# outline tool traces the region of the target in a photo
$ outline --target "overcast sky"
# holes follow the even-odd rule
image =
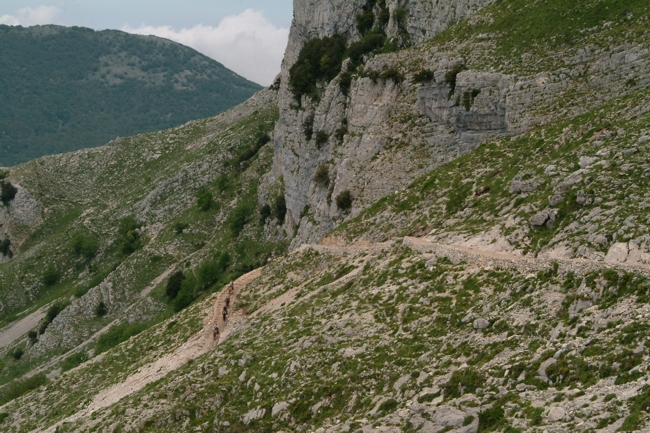
[[[98,30],[115,29],[142,34],[151,34],[167,38],[192,47],[245,77],[262,85],[270,85],[279,71],[287,40],[292,17],[292,0],[90,0],[33,1],[29,0],[0,0],[0,24],[29,26],[43,24],[51,24],[84,26]]]

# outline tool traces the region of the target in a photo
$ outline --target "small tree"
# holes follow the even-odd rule
[[[315,138],[316,146],[320,149],[327,143],[329,139],[329,135],[326,132],[322,131],[318,131],[316,135],[316,140]]]
[[[2,181],[0,184],[0,200],[6,205],[15,198],[18,191],[16,187],[12,185],[10,181]]]
[[[13,353],[13,358],[16,360],[20,360],[22,357],[24,353],[24,350],[21,348],[16,348]]]
[[[322,164],[324,165],[319,166],[315,174],[314,178],[314,182],[318,185],[324,187],[329,186],[330,180],[329,172],[329,168],[326,164]]]
[[[166,296],[172,300],[176,298],[178,294],[181,289],[182,281],[186,278],[183,272],[179,270],[171,275],[168,281],[166,289]]]
[[[95,311],[95,313],[97,317],[101,317],[105,316],[108,312],[106,304],[102,301],[96,306]]]
[[[38,341],[38,333],[36,330],[32,330],[28,332],[28,337],[30,341],[30,344],[33,345]]]
[[[120,251],[125,255],[130,255],[141,247],[142,243],[140,238],[140,234],[138,230],[142,225],[142,224],[136,221],[135,218],[129,216],[121,220],[118,232],[121,239]]]
[[[272,215],[272,211],[270,205],[266,204],[261,208],[260,209],[260,224],[264,225],[267,219]]]
[[[351,194],[349,190],[345,190],[340,193],[336,198],[336,203],[338,208],[343,211],[348,210],[352,207],[352,198]]]
[[[57,284],[60,278],[60,274],[58,270],[54,266],[50,264],[43,274],[42,280],[44,285],[48,287],[55,286],[53,285]]]
[[[280,224],[283,224],[285,219],[287,210],[285,196],[282,194],[276,198],[274,205],[274,211],[276,218]]]
[[[13,254],[12,255],[11,247],[11,243],[10,239],[7,238],[0,242],[0,254],[11,258]]]
[[[73,238],[72,245],[73,249],[75,253],[84,257],[88,261],[92,260],[95,256],[98,250],[99,246],[97,240],[91,238],[87,238],[82,234],[78,234]]]
[[[197,201],[197,205],[201,211],[208,211],[212,208],[213,204],[213,193],[208,190],[204,188],[200,188],[196,195]]]

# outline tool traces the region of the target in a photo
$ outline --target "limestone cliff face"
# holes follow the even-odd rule
[[[0,203],[0,241],[7,240],[11,241],[11,253],[17,252],[20,245],[28,236],[31,230],[41,222],[43,210],[42,204],[35,199],[28,191],[18,184],[13,183],[17,190],[15,198],[6,204]],[[0,253],[0,263],[4,263],[10,260],[10,252],[7,255]]]
[[[266,185],[284,183],[287,206],[287,228],[294,236],[293,247],[305,242],[315,242],[344,219],[357,215],[365,206],[390,193],[407,185],[416,177],[436,166],[472,149],[489,134],[507,131],[505,99],[502,90],[509,80],[499,74],[459,74],[456,92],[444,81],[444,74],[463,59],[440,55],[420,59],[436,72],[436,80],[430,84],[419,85],[407,80],[373,78],[361,75],[354,78],[347,96],[343,94],[336,79],[330,83],[322,83],[320,101],[313,101],[304,97],[299,110],[289,86],[289,72],[306,41],[315,38],[343,35],[349,43],[360,39],[355,17],[368,5],[366,0],[335,0],[331,1],[295,0],[294,5],[295,15],[282,68],[279,97],[280,117],[275,133],[275,158],[273,171],[266,179]],[[385,3],[391,17],[384,29],[388,37],[416,44],[434,36],[454,22],[470,16],[493,0],[401,1],[390,0]],[[412,53],[400,53],[369,59],[364,72],[380,72],[412,58]],[[353,202],[351,210],[340,211],[335,198],[343,191],[350,191]],[[321,165],[327,167],[330,179],[328,183],[314,183],[314,175]],[[455,96],[470,92],[473,105],[468,109],[463,108]],[[315,139],[317,132],[326,133],[329,138],[325,144]],[[305,126],[313,121],[313,134],[310,138],[305,135]],[[398,24],[395,12],[399,8],[407,16]]]

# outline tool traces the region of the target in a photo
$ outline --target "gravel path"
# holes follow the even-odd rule
[[[148,384],[158,380],[185,364],[206,353],[216,345],[223,343],[231,333],[233,328],[245,316],[240,312],[236,311],[228,318],[227,323],[223,322],[221,313],[226,297],[231,296],[231,306],[235,305],[237,295],[249,283],[261,275],[261,268],[245,274],[234,282],[235,290],[230,296],[227,287],[212,297],[205,309],[205,317],[202,330],[173,352],[142,368],[122,382],[104,390],[97,394],[88,406],[71,416],[46,429],[45,432],[54,433],[59,425],[75,421],[116,403],[123,398],[142,389]],[[212,336],[212,331],[215,321],[222,331],[219,341],[215,343]]]
[[[48,308],[49,308],[50,304],[46,305],[15,323],[8,325],[0,334],[0,349],[8,346],[31,330],[37,327],[40,321],[44,318]]]

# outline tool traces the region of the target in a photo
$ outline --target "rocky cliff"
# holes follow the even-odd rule
[[[432,37],[458,20],[469,17],[492,2],[355,2],[295,2],[295,17],[279,83],[280,120],[276,126],[274,168],[266,180],[267,185],[284,184],[288,214],[286,227],[295,247],[304,242],[317,242],[329,230],[358,215],[361,210],[387,194],[404,188],[422,174],[471,150],[493,137],[520,135],[539,125],[583,112],[593,104],[600,104],[615,95],[631,93],[648,80],[647,48],[633,41],[608,47],[589,42],[579,50],[568,46],[560,55],[548,50],[537,54],[504,52],[500,48],[509,36],[498,31],[490,12],[465,20],[463,34],[451,43],[420,44],[415,48],[391,53],[390,45],[407,47]],[[297,95],[292,86],[292,69],[307,41],[343,35],[351,54],[353,44],[366,41],[374,33],[382,33],[388,40],[381,56],[376,50],[365,53],[358,65],[346,59],[337,78],[318,81],[316,93]],[[361,18],[372,13],[374,29],[364,34]],[[585,40],[607,31],[607,26],[597,26],[585,32]],[[336,199],[349,191],[351,206],[339,206]],[[489,33],[468,32],[471,27],[484,27]]]
[[[294,247],[306,241],[316,241],[349,215],[356,215],[360,209],[390,192],[402,188],[417,176],[434,166],[472,148],[480,140],[473,136],[459,142],[456,138],[462,132],[449,132],[455,126],[480,133],[490,131],[503,132],[506,128],[502,94],[488,97],[487,92],[477,100],[476,114],[461,116],[456,125],[456,115],[448,110],[449,85],[430,86],[421,90],[408,82],[357,76],[353,81],[348,95],[343,94],[337,81],[320,83],[322,98],[316,100],[305,98],[302,109],[296,109],[296,100],[290,89],[290,71],[305,43],[312,39],[343,35],[348,44],[363,38],[359,25],[359,17],[370,12],[375,16],[375,25],[396,43],[404,45],[417,43],[434,36],[452,23],[470,16],[491,1],[480,0],[442,2],[412,1],[407,2],[354,0],[350,1],[294,1],[295,16],[281,72],[279,97],[280,119],[276,128],[274,168],[268,182],[284,181],[288,213],[287,228],[291,234],[296,233]],[[467,86],[497,88],[503,77],[481,77],[475,80],[469,76],[461,83],[460,90]],[[369,62],[365,69],[378,71],[389,69],[402,60],[399,55]],[[341,213],[332,198],[347,190],[351,191],[354,201],[350,212]],[[329,166],[331,183],[322,187],[312,182],[316,171],[323,164]],[[308,135],[304,133],[306,123],[313,123],[313,130],[327,134],[326,143],[316,144],[316,133]],[[438,75],[444,75],[444,68],[463,62],[461,58],[443,58],[431,63],[443,63]],[[406,117],[420,117],[417,128],[406,127],[403,123]],[[422,116],[426,112],[433,122],[425,122]]]

